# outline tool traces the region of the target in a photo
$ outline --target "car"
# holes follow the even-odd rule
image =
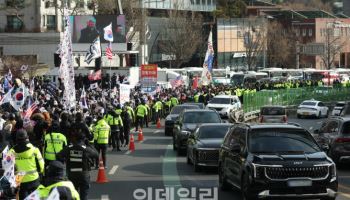
[[[187,164],[194,164],[194,168],[195,172],[200,171],[201,167],[217,167],[218,165],[219,154],[219,150],[222,144],[224,138],[229,129],[233,126],[233,124],[223,123],[216,124],[204,124],[200,126],[191,134],[189,136],[187,143]]]
[[[226,135],[222,146],[219,153],[219,185],[222,190],[226,190],[235,187],[241,191],[244,199],[248,200],[278,198],[279,199],[291,198],[298,199],[328,199],[335,200],[338,188],[338,181],[335,164],[320,147],[310,133],[306,130],[298,125],[285,123],[273,124],[243,124],[236,124]]]
[[[165,119],[165,128],[164,132],[166,136],[172,135],[175,121],[176,121],[178,117],[181,112],[187,109],[196,109],[201,108],[197,105],[178,105],[174,107],[173,107],[170,113]]]
[[[298,107],[297,112],[297,118],[299,118],[309,116],[318,117],[316,118],[327,117],[328,115],[328,111],[329,109],[323,102],[315,100],[305,100],[307,101],[303,101]]]
[[[191,102],[187,102],[181,105],[195,105],[199,107],[201,109],[205,109],[205,107],[204,103],[197,103]]]
[[[345,107],[347,103],[343,101],[339,102],[338,101],[332,111],[331,115],[334,116],[340,116]]]
[[[223,122],[220,117],[218,113],[216,111],[210,110],[192,109],[194,110],[186,110],[182,112],[179,116],[178,120],[175,123],[173,131],[173,149],[177,151],[178,155],[182,154],[182,152],[186,152],[187,146],[187,140],[189,135],[192,134],[199,125],[206,123],[221,123]]]
[[[332,117],[322,122],[320,129],[314,130],[314,136],[317,142],[326,149],[326,151],[331,158],[333,159],[336,164],[342,164],[346,162],[350,161],[350,117],[342,117],[336,116],[338,117]]]
[[[241,108],[241,103],[238,97],[233,95],[216,95],[218,96],[214,96],[209,102],[206,108],[209,109],[215,110],[219,113],[221,117],[226,118],[228,118],[232,110],[237,110]]]
[[[262,108],[261,106],[260,113],[259,122],[262,123],[286,123],[287,121],[287,116],[286,107],[282,106],[263,106]]]

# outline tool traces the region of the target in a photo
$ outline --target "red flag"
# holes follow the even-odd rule
[[[88,75],[88,79],[91,81],[101,80],[101,70],[99,70],[95,72]]]
[[[198,77],[196,76],[193,81],[192,88],[193,89],[197,89],[198,87]]]

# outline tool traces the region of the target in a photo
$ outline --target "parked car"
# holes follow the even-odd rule
[[[335,163],[343,163],[350,160],[350,117],[331,117],[326,120],[321,124],[321,128],[314,130],[314,136],[317,142],[326,149],[326,151],[330,157],[334,160]]]
[[[299,106],[297,110],[297,118],[305,117],[309,116],[318,117],[316,118],[327,117],[328,115],[328,111],[329,109],[323,102],[315,100],[306,100],[308,101],[303,101]]]
[[[222,123],[216,124],[204,124],[200,126],[191,134],[189,136],[187,143],[187,164],[194,164],[194,169],[197,173],[202,167],[217,167],[218,165],[219,154],[219,150],[222,144],[224,138],[229,129],[232,127],[232,124]]]
[[[175,124],[173,131],[173,148],[175,151],[176,149],[178,154],[180,154],[187,149],[187,140],[189,135],[200,125],[206,123],[221,123],[223,122],[217,112],[212,110],[205,110],[197,109],[195,110],[186,110],[182,112],[179,116],[179,117]]]
[[[229,95],[216,95],[218,96],[214,96],[209,102],[207,106],[208,109],[216,110],[220,115],[221,117],[225,117],[225,118],[229,117],[231,111],[233,110],[237,110],[241,108],[241,103],[238,97],[237,96]]]
[[[331,115],[334,116],[340,116],[344,109],[347,103],[343,101],[339,102],[338,101],[332,111]]]
[[[178,117],[181,112],[187,109],[197,109],[200,107],[196,105],[178,105],[174,107],[173,108],[170,113],[165,119],[165,128],[164,132],[166,136],[172,135],[173,134],[173,130],[175,122],[176,121]]]
[[[205,109],[205,107],[204,103],[197,103],[191,102],[187,102],[181,105],[195,105],[199,107],[201,109]]]
[[[261,106],[260,113],[259,122],[262,123],[286,123],[287,121],[287,116],[286,107],[282,106],[263,106],[262,108]]]
[[[303,199],[335,199],[338,188],[338,184],[335,164],[320,147],[310,133],[302,127],[292,124],[281,123],[279,124],[238,124],[228,132],[225,138],[219,154],[219,187],[224,190],[235,187],[241,190],[245,200],[251,200],[277,198],[282,199],[286,198]]]

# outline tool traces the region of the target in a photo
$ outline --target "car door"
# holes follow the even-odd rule
[[[180,135],[183,121],[183,112],[178,116],[180,117],[177,119],[179,120],[175,121],[173,132],[173,139],[175,142],[176,143],[178,136],[179,133]],[[177,122],[178,121],[178,123],[175,122]]]
[[[233,127],[225,138],[225,140],[222,146],[222,148],[220,158],[222,159],[221,162],[225,174],[228,180],[231,182],[233,181],[232,176],[233,178],[232,167],[233,169],[232,162],[233,161],[232,156],[230,146],[233,146],[230,144],[234,143],[234,133],[235,129]]]
[[[325,116],[326,115],[328,114],[328,108],[323,102],[319,102],[318,105],[319,106],[321,110],[321,114]]]
[[[240,127],[237,129],[236,136],[238,145],[239,143],[240,148],[240,152],[235,155],[237,156],[234,156],[233,165],[235,168],[234,173],[235,171],[235,183],[238,185],[240,185],[241,181],[241,175],[244,168],[244,164],[246,159],[245,154],[246,156],[246,131],[247,131],[246,127]]]

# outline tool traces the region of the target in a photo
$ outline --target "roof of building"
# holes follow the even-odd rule
[[[335,15],[323,10],[301,10],[297,11],[293,10],[283,10],[277,11],[279,10],[270,11],[266,10],[268,11],[264,11],[265,14],[273,18],[280,19],[306,19],[325,18],[336,18],[341,17],[336,15]],[[347,18],[347,16],[343,14],[341,18]]]

